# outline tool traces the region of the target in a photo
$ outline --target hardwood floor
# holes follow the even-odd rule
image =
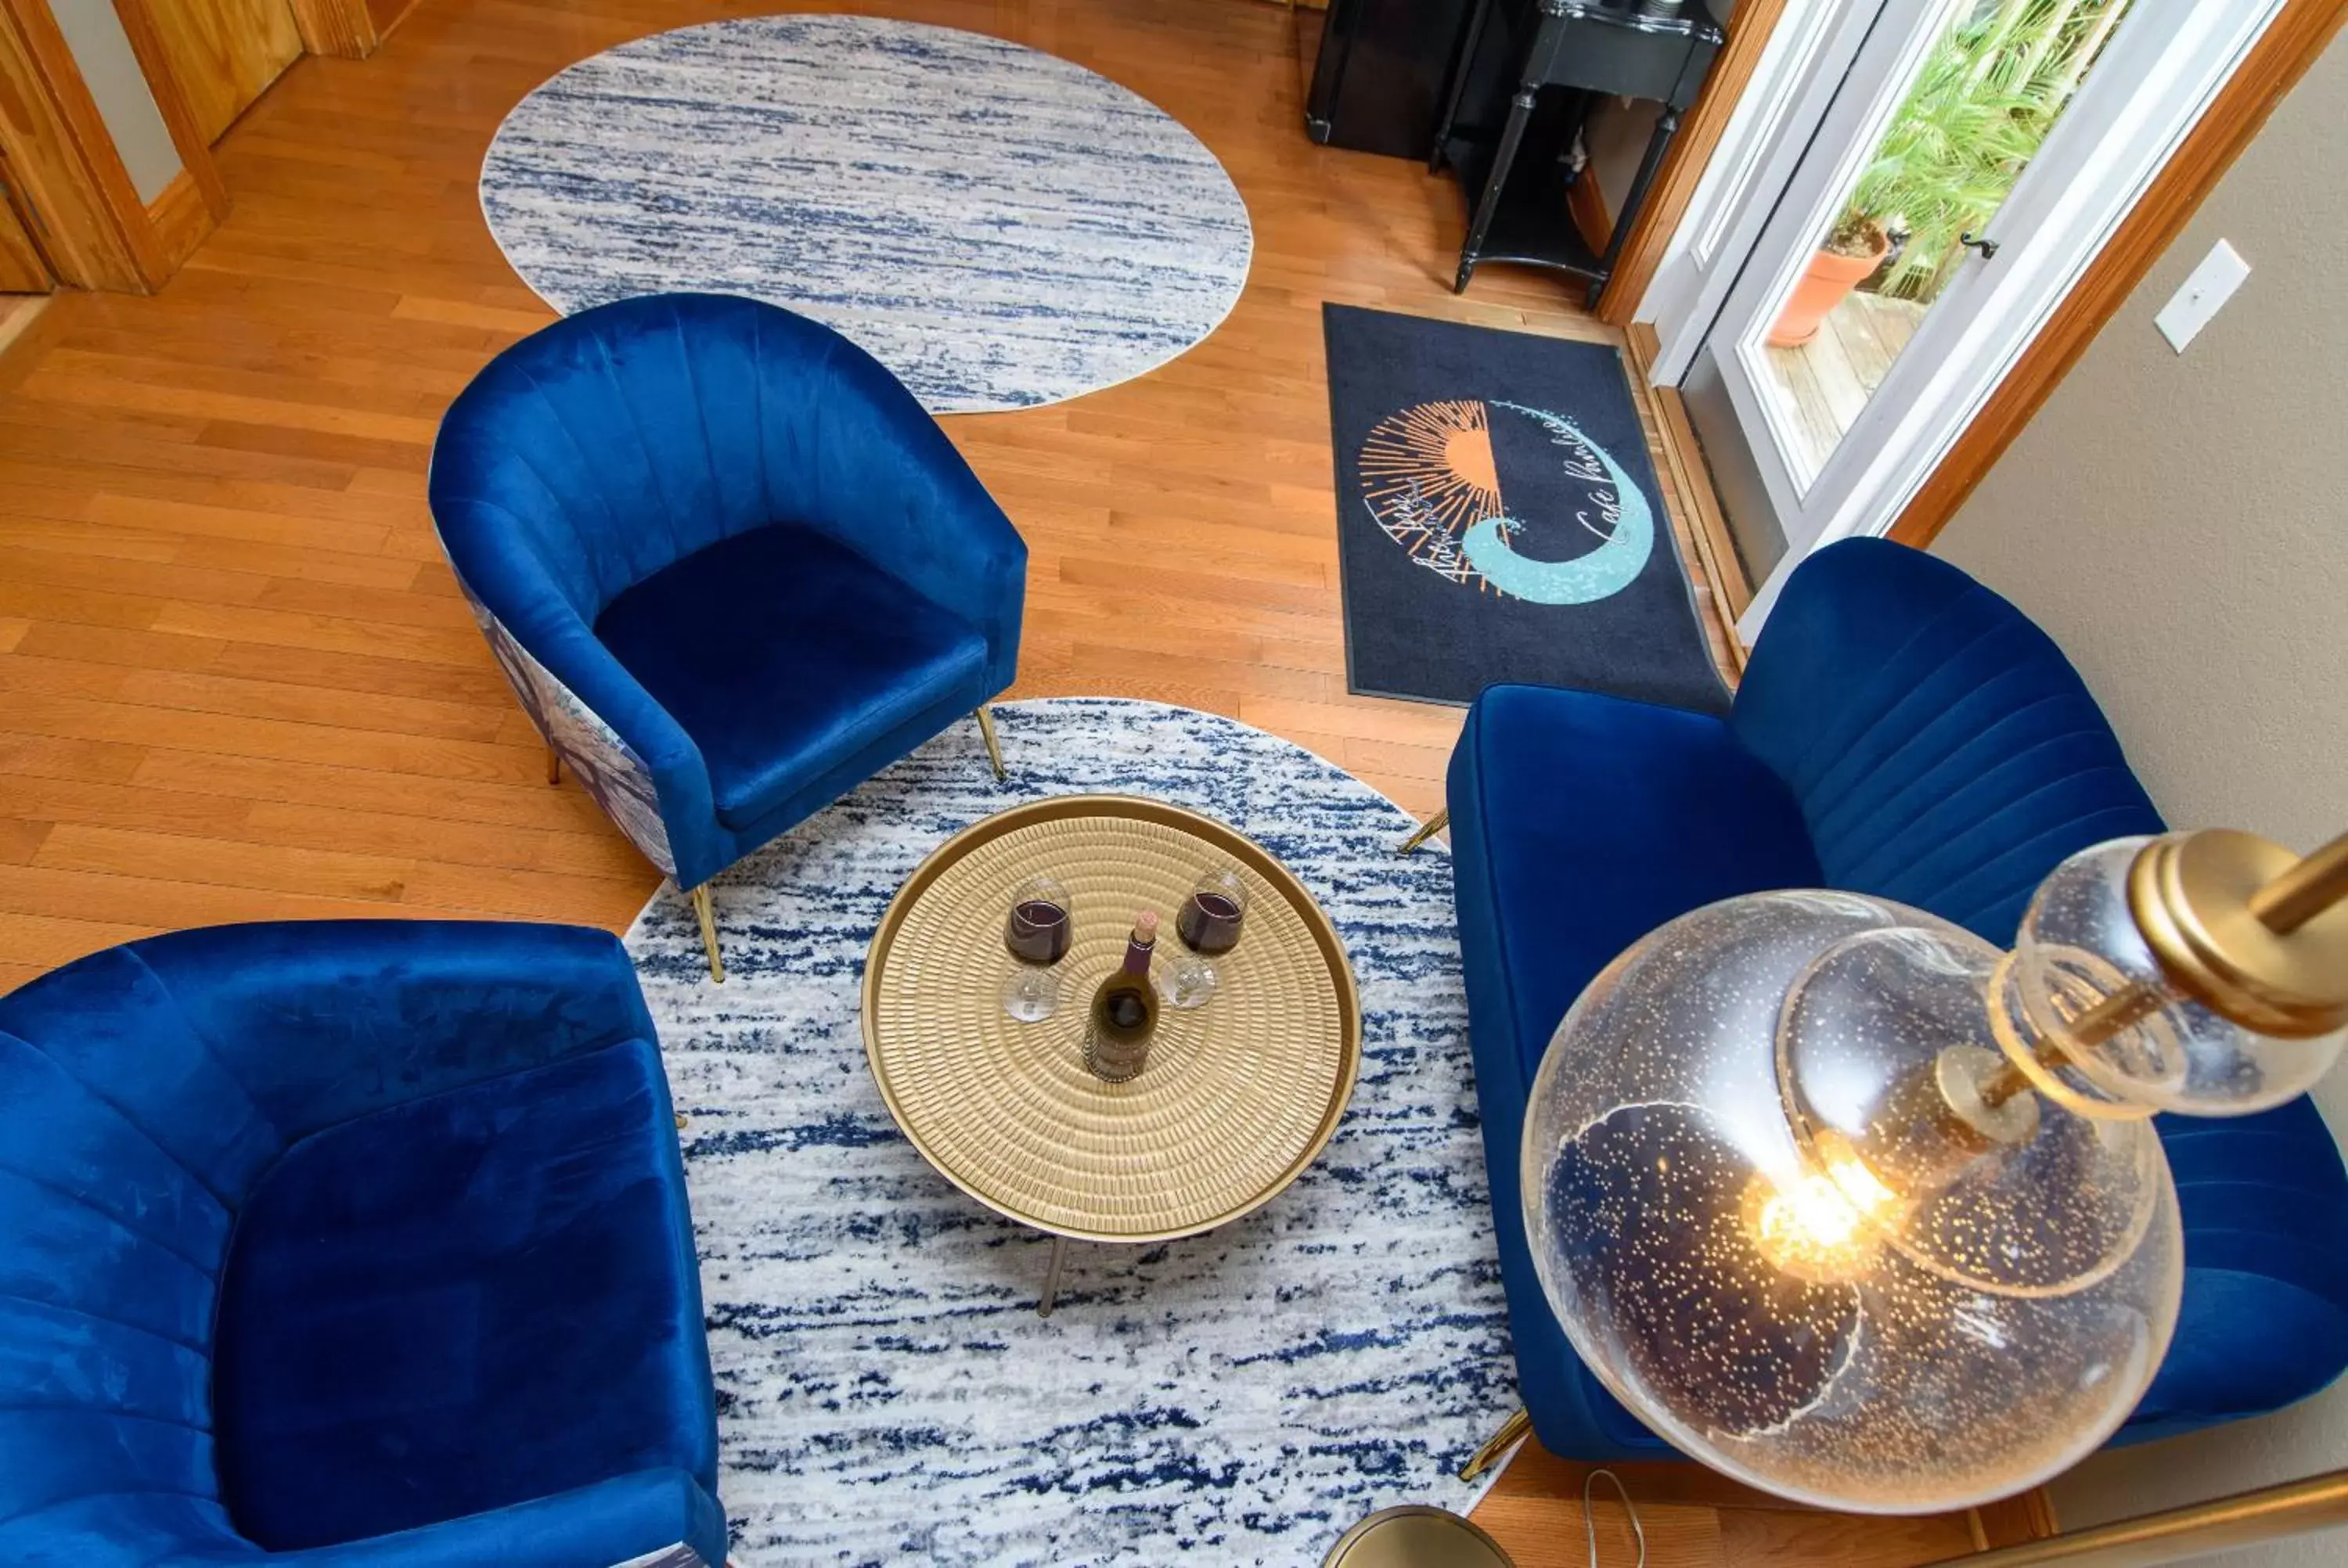
[[[92,949],[170,927],[283,916],[517,916],[623,927],[657,880],[576,786],[547,787],[540,743],[497,672],[442,561],[423,497],[427,453],[440,411],[489,354],[551,317],[502,262],[478,213],[474,177],[502,112],[555,68],[651,29],[778,7],[698,0],[420,0],[372,60],[300,59],[219,146],[235,210],[160,296],[62,295],[0,363],[0,989]],[[1238,0],[911,0],[873,9],[1014,36],[1107,72],[1176,114],[1221,157],[1251,205],[1259,245],[1251,282],[1232,318],[1205,344],[1143,379],[1058,407],[948,420],[949,431],[1032,545],[1020,695],[1103,692],[1163,699],[1232,714],[1313,747],[1422,815],[1436,808],[1458,712],[1345,694],[1319,306],[1333,300],[1610,342],[1552,278],[1489,267],[1463,300],[1447,287],[1461,227],[1456,191],[1413,163],[1317,149],[1303,137],[1289,12]],[[1865,1522],[1782,1507],[1684,1466],[1632,1468],[1659,1568],[1830,1562],[1895,1568],[1967,1549],[1967,1521]],[[1577,1470],[1534,1452],[1516,1463],[1478,1512],[1529,1568],[1583,1562]]]

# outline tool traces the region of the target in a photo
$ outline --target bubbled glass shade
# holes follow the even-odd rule
[[[2043,1094],[2085,1114],[2127,1116],[2159,1111],[2195,1115],[2240,1115],[2273,1108],[2302,1094],[2329,1071],[2342,1051],[2343,1034],[2339,1029],[2280,1038],[2237,1023],[2179,988],[2156,956],[2139,926],[2128,895],[2131,876],[2150,838],[2111,840],[2067,858],[2039,887],[2022,923],[2012,959],[1998,973],[1993,1024]],[[2128,1026],[2091,1042],[2079,1040],[2075,1025],[2095,1004],[2114,997],[2137,999],[2140,1005]],[[2047,1041],[2052,1060],[2032,1062],[2021,1041]]]
[[[2126,1419],[2160,1363],[2175,1323],[2181,1284],[2181,1242],[2173,1183],[2148,1121],[2085,1114],[2030,1092],[1998,1050],[1987,998],[2005,954],[1936,917],[1888,901],[1820,891],[1739,897],[1691,913],[1650,934],[1594,979],[1557,1031],[1532,1089],[1522,1150],[1525,1220],[1547,1297],[1584,1363],[1629,1409],[1681,1450],[1750,1484],[1807,1502],[1871,1512],[1957,1510],[2040,1483],[2097,1448]]]

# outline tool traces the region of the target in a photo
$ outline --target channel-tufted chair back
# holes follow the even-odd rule
[[[685,558],[747,530],[780,521],[812,527],[868,555],[875,535],[889,538],[892,566],[922,552],[901,530],[950,518],[951,508],[923,506],[945,487],[931,474],[968,475],[951,445],[911,395],[870,355],[824,324],[752,299],[705,294],[661,294],[629,299],[576,314],[500,354],[451,405],[434,455],[430,499],[442,538],[462,580],[517,632],[528,625],[525,602],[508,585],[541,577],[589,624],[618,595]],[[874,454],[900,451],[890,471],[919,480],[912,494],[894,495],[876,482]]]
[[[0,998],[0,1563],[108,1568],[180,1568],[271,1558],[237,1520],[236,1440],[221,1419],[240,1384],[269,1378],[276,1368],[228,1365],[232,1345],[253,1340],[221,1308],[235,1289],[232,1246],[272,1176],[312,1134],[653,1031],[629,964],[608,935],[564,927],[416,922],[305,922],[176,932],[92,955]],[[412,1549],[366,1544],[292,1556],[302,1563],[443,1563],[491,1559],[435,1554],[425,1530]],[[480,1389],[427,1390],[453,1418]],[[304,1378],[332,1380],[333,1368],[296,1366]],[[423,1490],[414,1473],[392,1481]]]
[[[1786,782],[1802,810],[1827,886],[1890,897],[1936,913],[2002,946],[2009,944],[2030,896],[2050,869],[2073,852],[2114,837],[2162,832],[2164,825],[2092,696],[2058,646],[2010,603],[1946,562],[1889,540],[1851,539],[1818,552],[1793,576],[1756,648],[1728,721],[1741,742]]]
[[[283,1148],[282,1135],[188,1027],[160,982],[129,949],[118,949],[54,979],[42,992],[0,1010],[0,1106],[12,1132],[0,1140],[0,1231],[19,1240],[0,1252],[0,1445],[13,1459],[0,1481],[0,1521],[63,1509],[108,1516],[159,1542],[212,1541],[231,1550],[242,1546],[221,1505],[211,1442],[210,1348],[218,1286],[237,1209],[258,1173]]]

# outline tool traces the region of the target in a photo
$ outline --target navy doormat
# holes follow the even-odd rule
[[[1349,688],[1360,694],[1464,704],[1491,683],[1512,682],[1575,687],[1708,712],[1724,712],[1728,697],[1709,654],[1618,352],[1607,346],[1328,304],[1323,306],[1338,492],[1338,527]]]

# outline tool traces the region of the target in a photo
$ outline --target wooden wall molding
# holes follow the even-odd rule
[[[2203,200],[2348,18],[2348,0],[2287,0],[2155,179],[1894,524],[1890,538],[1921,548],[1931,543],[2088,348],[2095,337],[2190,220]]]
[[[149,208],[148,214],[168,272],[175,273],[218,222],[191,171],[183,169]]]
[[[1598,310],[1599,319],[1618,327],[1629,325],[1690,205],[1704,173],[1755,73],[1768,41],[1785,10],[1787,0],[1741,0],[1728,25],[1726,37],[1696,102],[1688,110],[1619,256]]]
[[[313,54],[355,59],[366,58],[378,46],[382,39],[366,0],[289,0],[306,52]]]

